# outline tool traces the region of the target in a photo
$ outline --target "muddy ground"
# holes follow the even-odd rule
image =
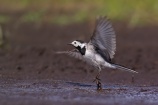
[[[158,42],[158,26],[148,26],[133,28],[128,28],[126,24],[121,22],[114,22],[114,27],[116,31],[117,37],[117,49],[115,57],[113,61],[119,64],[126,66],[135,70],[139,72],[139,74],[133,74],[117,70],[106,69],[101,71],[101,78],[103,85],[103,89],[101,92],[97,92],[95,83],[92,82],[97,73],[93,68],[80,61],[65,55],[57,55],[53,52],[57,51],[68,50],[72,49],[72,47],[66,45],[75,39],[88,40],[91,35],[94,25],[88,22],[85,23],[68,25],[69,26],[60,26],[51,24],[35,24],[31,23],[29,24],[7,23],[4,27],[6,31],[7,43],[6,48],[0,50],[0,104],[3,105],[29,105],[27,104],[34,105],[61,105],[59,104],[68,105],[89,105],[100,105],[104,104],[115,105],[131,105],[140,104],[138,105],[158,104]]]

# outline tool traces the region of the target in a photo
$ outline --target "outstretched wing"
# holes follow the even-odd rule
[[[84,60],[83,57],[80,52],[76,49],[69,51],[60,51],[55,53],[60,54],[66,54],[81,60]]]
[[[114,30],[110,21],[105,17],[99,17],[96,22],[95,30],[94,31],[89,43],[91,43],[95,48],[99,49],[100,53],[101,51],[104,57],[105,58],[106,56],[106,59],[112,59],[114,56],[116,48],[116,36]]]
[[[76,49],[75,49],[71,51],[60,51],[55,53],[60,54],[66,54],[76,58],[85,62],[89,64],[94,67],[96,67],[98,69],[99,68],[100,69],[98,64],[93,60],[87,59],[83,57],[85,56],[82,56],[80,52]]]

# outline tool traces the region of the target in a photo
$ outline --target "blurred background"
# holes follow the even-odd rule
[[[97,16],[107,16],[111,21],[113,25],[117,35],[117,48],[116,55],[114,61],[116,62],[134,69],[141,73],[136,76],[138,83],[158,84],[155,81],[157,77],[158,52],[157,49],[158,48],[157,43],[158,35],[157,37],[158,29],[158,1],[156,0],[109,0],[39,0],[13,0],[15,1],[7,0],[0,0],[0,47],[1,45],[0,56],[1,78],[15,78],[24,79],[38,78],[61,79],[76,80],[76,77],[80,78],[81,80],[91,73],[94,74],[86,81],[90,81],[92,76],[93,78],[96,72],[96,71],[91,68],[83,63],[75,59],[62,55],[57,55],[53,53],[56,51],[68,50],[73,49],[65,44],[69,43],[76,39],[84,40],[88,41],[93,31],[95,24],[95,20]],[[131,74],[110,70],[106,71],[106,69],[103,73],[105,78],[104,82],[116,82],[129,83],[131,79]],[[150,81],[146,81],[147,77]],[[113,77],[114,73],[116,75]]]
[[[121,21],[126,20],[129,24],[130,25],[139,25],[152,24],[156,24],[158,21],[157,17],[158,15],[158,1],[156,0],[140,0],[134,1],[122,0],[118,1],[114,0],[101,0],[97,1],[97,0],[92,1],[88,0],[44,0],[46,1],[40,0],[37,1],[33,0],[17,0],[13,1],[7,0],[0,0],[0,13],[1,11],[0,18],[0,22],[3,23],[7,23],[12,21],[16,21],[16,23],[20,23],[29,22],[39,23],[46,22],[52,24],[57,24],[64,25],[68,24],[77,23],[93,20],[96,16],[105,15],[112,19],[117,21],[119,20]]]
[[[158,6],[158,0],[0,0],[0,100],[1,98],[0,104],[4,105],[5,104],[11,105],[19,103],[19,105],[27,105],[32,99],[33,105],[43,102],[45,104],[50,101],[50,104],[54,104],[54,99],[58,105],[61,102],[66,102],[70,105],[77,102],[83,104],[86,99],[86,103],[91,103],[95,102],[99,105],[98,103],[103,102],[118,104],[121,103],[120,105],[127,103],[130,104],[139,102],[142,103],[157,103],[157,88],[151,86],[158,86]],[[88,41],[93,32],[95,25],[96,16],[106,16],[110,19],[116,33],[117,45],[115,57],[113,60],[116,63],[127,67],[136,70],[139,74],[133,74],[116,70],[108,69],[102,70],[101,75],[102,83],[105,89],[101,94],[95,91],[96,87],[95,83],[93,81],[97,73],[97,70],[81,61],[65,55],[57,55],[55,51],[72,50],[73,46],[67,46],[67,44],[76,39]],[[145,89],[144,86],[148,86]]]

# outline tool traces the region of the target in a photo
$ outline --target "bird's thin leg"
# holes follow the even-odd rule
[[[97,86],[97,90],[102,90],[102,86],[100,76],[100,71],[99,71],[94,81],[95,83],[96,81]]]
[[[100,71],[99,71],[96,77],[97,90],[102,90],[102,86],[100,76]]]
[[[96,82],[97,86],[97,90],[102,90],[102,86],[100,76],[101,68],[99,64],[94,60],[92,58],[92,60],[97,66],[99,71],[96,77],[93,82]]]

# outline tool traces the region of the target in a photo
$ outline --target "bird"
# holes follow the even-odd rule
[[[98,69],[98,74],[97,74],[95,79],[97,86],[97,90],[102,90],[102,86],[100,76],[100,72],[105,68],[117,69],[134,73],[138,73],[138,72],[131,69],[118,64],[113,63],[112,60],[114,57],[116,50],[116,35],[113,27],[111,22],[110,21],[107,17],[98,17],[96,20],[96,22],[94,30],[92,35],[91,36],[89,41],[87,42],[81,41],[83,40],[75,40],[68,44],[71,45],[75,48],[73,50],[69,51],[59,51],[56,53],[61,54],[67,54],[71,56],[86,62],[96,68],[97,71]]]

